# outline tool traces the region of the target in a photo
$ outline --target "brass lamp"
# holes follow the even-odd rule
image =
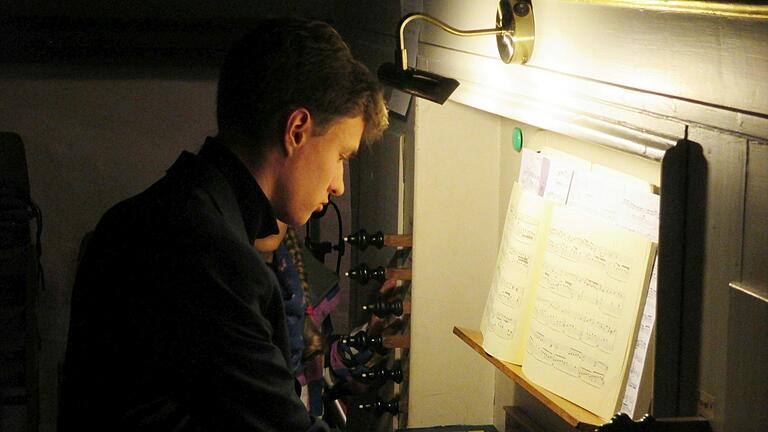
[[[415,96],[427,99],[442,105],[459,85],[457,80],[409,67],[407,63],[407,54],[404,41],[404,29],[411,21],[424,20],[452,34],[459,36],[473,36],[496,35],[499,54],[504,63],[524,64],[531,56],[534,40],[534,23],[532,6],[529,0],[502,0],[498,2],[496,17],[496,27],[492,29],[470,30],[457,29],[427,14],[415,13],[407,15],[400,21],[398,36],[398,48],[395,53],[395,62],[382,64],[378,70],[379,79],[387,85]]]

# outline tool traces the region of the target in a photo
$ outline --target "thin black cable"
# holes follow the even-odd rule
[[[327,206],[326,204],[322,212],[316,213],[311,217],[305,225],[305,244],[313,253],[314,251],[315,243],[311,237],[311,233],[310,224],[315,220],[323,218],[326,214],[328,205],[329,205],[332,206],[337,216],[337,222],[338,230],[337,243],[330,248],[332,249],[322,253],[324,262],[324,255],[332,250],[337,250],[337,260],[335,272],[338,275],[340,271],[342,257],[345,252],[345,244],[343,234],[343,220],[339,208],[330,198]],[[323,242],[326,244],[330,244],[330,242]]]
[[[338,234],[338,238],[336,246],[334,248],[337,252],[337,257],[336,274],[338,275],[340,271],[341,261],[342,257],[345,252],[345,243],[343,237],[343,226],[341,214],[337,205],[333,201],[329,200],[329,204],[333,206],[337,216]]]

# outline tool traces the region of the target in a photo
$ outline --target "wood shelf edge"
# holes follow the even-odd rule
[[[482,346],[483,339],[482,334],[478,331],[457,327],[453,327],[453,333],[503,373],[545,405],[549,409],[563,419],[566,423],[575,428],[582,430],[586,428],[595,428],[607,421],[582,408],[529,381],[523,374],[521,367],[498,359],[485,352]]]

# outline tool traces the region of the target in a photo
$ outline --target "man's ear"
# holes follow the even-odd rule
[[[291,112],[287,120],[284,133],[283,148],[287,155],[290,155],[305,143],[311,134],[312,122],[312,118],[309,112],[306,108],[299,108]]]

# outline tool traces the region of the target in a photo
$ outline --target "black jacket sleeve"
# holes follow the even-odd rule
[[[194,211],[195,218],[184,218],[174,225],[155,218],[156,226],[136,230],[141,218],[122,215],[107,218],[97,231],[78,275],[65,373],[66,406],[67,430],[133,430],[301,432],[329,430],[323,421],[311,419],[295,391],[295,381],[287,362],[289,347],[281,296],[276,281],[247,241],[203,211]]]
[[[194,416],[210,430],[247,431],[328,431],[323,421],[313,421],[296,394],[295,381],[288,364],[289,348],[281,295],[273,276],[252,248],[234,237],[224,235],[204,239],[204,245],[194,239],[171,250],[174,255],[162,261],[170,263],[162,280],[160,303],[165,313],[155,315],[149,319],[157,321],[153,328],[160,329],[153,338],[155,346],[170,370],[178,376],[179,383],[184,390],[182,397],[190,406]]]

